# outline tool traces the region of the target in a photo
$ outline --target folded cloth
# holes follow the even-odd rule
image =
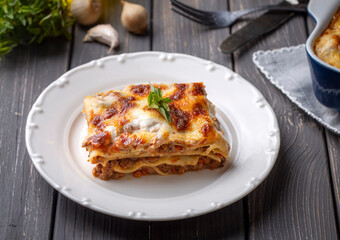
[[[266,51],[258,51],[253,54],[253,61],[260,71],[267,77],[269,81],[283,92],[288,98],[309,115],[330,130],[340,135],[340,114],[334,110],[330,109],[319,103],[314,94],[312,84],[305,48],[304,44],[296,46]]]

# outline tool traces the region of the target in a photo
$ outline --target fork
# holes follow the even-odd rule
[[[288,6],[268,5],[255,8],[248,9],[235,11],[205,11],[197,9],[182,3],[176,0],[169,0],[172,5],[172,10],[177,13],[187,18],[200,24],[206,25],[213,28],[222,28],[227,27],[231,25],[240,18],[244,16],[258,11],[269,10],[291,11],[300,12],[306,12],[307,4],[303,3],[296,5]]]

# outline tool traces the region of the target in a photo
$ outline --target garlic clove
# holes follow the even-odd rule
[[[112,52],[113,49],[119,45],[119,36],[117,32],[112,26],[111,24],[100,24],[96,26],[88,30],[88,31],[83,40],[83,42],[97,41],[105,44],[110,46],[110,48],[108,52],[108,54]]]
[[[125,1],[121,1],[121,2],[123,6],[121,17],[121,21],[124,27],[129,31],[133,33],[140,34],[142,34],[146,32],[148,24],[148,14],[145,8],[142,6],[138,4],[130,3]]]
[[[75,18],[78,23],[82,25],[89,25],[93,24],[98,20],[101,15],[103,11],[102,2],[102,0],[74,0],[71,2],[70,9],[71,15]]]

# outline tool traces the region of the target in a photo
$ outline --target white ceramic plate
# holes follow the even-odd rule
[[[26,141],[28,152],[37,170],[51,185],[65,196],[82,205],[100,212],[120,217],[141,220],[167,220],[180,219],[199,215],[219,209],[241,199],[263,181],[274,165],[278,152],[280,143],[279,130],[276,118],[271,108],[258,90],[241,77],[227,68],[208,61],[187,55],[156,52],[142,52],[106,57],[86,64],[71,70],[49,85],[38,98],[28,116],[26,130]],[[118,181],[103,181],[93,177],[91,171],[93,166],[87,162],[87,152],[80,147],[87,130],[85,119],[81,112],[84,97],[102,91],[113,89],[120,89],[129,84],[145,83],[150,82],[204,82],[209,99],[216,105],[218,118],[231,144],[231,156],[234,160],[231,167],[214,170],[206,170],[195,172],[189,172],[179,176],[146,176],[138,179],[130,176]]]

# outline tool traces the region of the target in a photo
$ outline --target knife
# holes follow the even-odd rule
[[[295,15],[295,12],[285,11],[280,11],[270,10],[257,18],[251,21],[246,25],[242,28],[232,34],[221,43],[218,49],[223,53],[230,54],[251,40],[258,38],[260,36],[273,30],[282,24]],[[286,1],[284,1],[276,5],[279,6],[290,6],[291,4]],[[302,7],[307,7],[307,3],[301,3]]]

